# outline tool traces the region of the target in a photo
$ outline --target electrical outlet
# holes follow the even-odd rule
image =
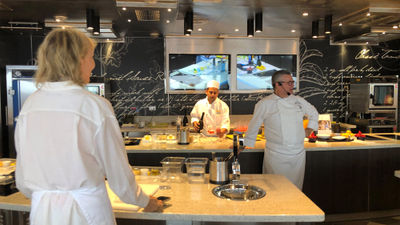
[[[149,111],[156,111],[156,106],[149,106]]]

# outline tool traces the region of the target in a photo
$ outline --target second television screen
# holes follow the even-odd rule
[[[230,68],[230,55],[192,54],[169,54],[169,76],[170,90],[204,90],[208,81],[213,80],[217,80],[220,84],[220,90],[229,90]]]
[[[296,83],[296,70],[297,64],[296,59],[296,55],[260,55],[242,54],[237,56],[237,90],[272,90],[273,88],[271,82],[271,80],[273,73],[279,70],[288,70],[292,75]]]

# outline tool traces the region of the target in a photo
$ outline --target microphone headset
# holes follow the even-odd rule
[[[286,90],[286,89],[282,87],[286,92],[288,96],[292,94]],[[282,82],[277,82],[279,86],[282,86]]]

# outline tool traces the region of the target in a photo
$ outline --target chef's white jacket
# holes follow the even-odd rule
[[[107,178],[110,187],[119,197],[124,202],[144,207],[148,204],[149,198],[137,184],[128,162],[124,144],[118,123],[115,117],[112,106],[106,99],[89,92],[82,87],[68,82],[53,82],[45,83],[26,100],[18,117],[15,134],[15,141],[17,153],[16,183],[19,190],[27,197],[32,199],[30,221],[32,225],[53,224],[78,224],[103,225],[116,224],[105,186],[105,178]]]
[[[226,103],[218,98],[212,103],[210,104],[207,98],[198,101],[191,112],[191,123],[196,122],[194,121],[199,121],[201,117],[203,112],[205,113],[203,120],[204,124],[204,130],[206,131],[211,130],[216,131],[217,128],[224,128],[229,131],[230,127],[229,108]]]
[[[305,133],[303,125],[303,116],[307,115],[309,119],[308,127],[314,130],[318,130],[318,113],[315,107],[299,96],[291,95],[286,98],[281,98],[275,94],[271,94],[258,102],[255,107],[253,117],[248,127],[244,141],[244,146],[254,147],[259,128],[263,122],[265,132],[266,144],[264,157],[263,172],[266,173],[280,174],[284,175],[301,189],[303,183],[305,164],[305,158],[304,143]]]

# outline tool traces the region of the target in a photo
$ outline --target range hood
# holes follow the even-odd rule
[[[334,30],[331,41],[332,44],[372,44],[378,44],[384,42],[400,39],[400,1],[398,5],[389,7],[381,7],[375,6],[369,7],[336,19],[333,22],[336,29]]]

